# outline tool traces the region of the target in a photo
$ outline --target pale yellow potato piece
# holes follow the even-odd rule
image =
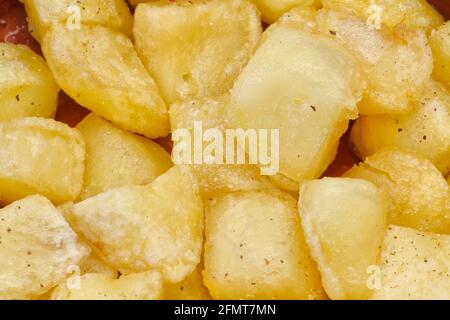
[[[0,299],[33,299],[39,297],[68,276],[71,268],[80,264],[89,253],[89,248],[81,242],[55,207],[44,196],[29,196],[10,205],[0,210]]]
[[[357,115],[356,105],[362,92],[359,68],[354,58],[341,46],[327,37],[306,32],[290,24],[280,24],[266,30],[258,49],[237,80],[231,92],[231,98],[225,112],[228,128],[256,129],[279,129],[280,141],[279,140],[280,173],[296,181],[300,181],[319,177],[332,161],[335,155],[340,137],[347,128],[349,119],[354,119]]]
[[[363,71],[368,83],[362,101],[357,105],[361,114],[404,114],[410,112],[413,106],[410,102],[421,93],[422,88],[429,79],[433,69],[433,60],[431,50],[427,43],[427,36],[423,30],[411,30],[407,29],[391,30],[384,26],[379,30],[372,28],[365,20],[349,14],[327,10],[321,10],[318,15],[319,27],[322,33],[329,35],[342,44],[357,57],[362,66]]]
[[[386,227],[387,204],[385,198],[372,183],[363,180],[340,178],[326,178],[319,180],[304,182],[300,188],[299,210],[308,245],[321,273],[323,285],[330,299],[367,299],[371,293],[368,287],[368,271],[370,266],[376,265],[378,256]]]
[[[433,162],[440,171],[445,175],[450,172],[450,94],[442,86],[434,82],[427,85],[421,98],[414,103],[414,109],[410,114],[404,115],[392,115],[362,116],[358,119],[353,127],[351,134],[351,143],[355,152],[363,159],[375,153],[385,149],[396,148],[407,150],[423,155]]]
[[[427,159],[419,155],[398,151],[386,151],[377,153],[367,158],[364,163],[349,170],[345,175],[347,177],[365,179],[372,182],[385,192],[390,201],[389,222],[393,224],[417,229],[421,231],[450,234],[450,190],[444,178],[437,168]]]
[[[262,15],[262,19],[267,23],[272,23],[276,21],[283,14],[291,9],[295,7],[313,7],[318,6],[320,1],[316,0],[251,0],[256,4]]]
[[[380,285],[373,293],[371,299],[386,300],[417,300],[422,299],[433,300],[437,299],[450,300],[450,236],[430,233],[423,233],[413,229],[391,225],[386,233],[383,244],[382,252],[379,261],[379,267],[380,269],[378,274]]]
[[[0,121],[4,121],[26,117],[41,117],[50,118],[54,116],[57,105],[57,100],[59,89],[44,60],[36,54],[27,46],[4,43],[0,43]]]
[[[186,279],[181,282],[174,284],[167,283],[164,287],[164,300],[211,300],[211,297],[207,288],[203,284],[203,278],[202,273],[203,265],[199,265]]]
[[[321,287],[319,275],[305,242],[300,220],[297,213],[296,200],[290,196],[279,191],[264,191],[260,192],[238,192],[217,197],[210,202],[206,214],[206,230],[204,282],[214,299],[320,299],[325,297]]]
[[[86,155],[84,181],[84,185],[80,197],[81,199],[85,199],[111,189],[131,185],[142,185],[150,183],[160,175],[169,169],[172,165],[171,157],[161,146],[150,140],[140,136],[129,133],[115,126],[109,122],[93,114],[89,114],[77,127],[83,136],[86,146]]]
[[[40,42],[46,33],[54,22],[63,23],[65,28],[71,28],[76,27],[76,23],[88,25],[101,25],[124,33],[131,36],[132,22],[132,16],[125,0],[59,0],[55,1],[43,0],[23,0],[28,17],[29,29],[32,35]]]
[[[78,279],[69,279],[55,288],[51,295],[51,300],[157,300],[163,298],[163,282],[160,273],[155,271],[146,271],[148,272],[136,273],[122,276],[118,279],[111,278],[108,275],[96,273],[85,274]]]
[[[373,0],[322,0],[323,6],[328,9],[333,9],[350,13],[366,19],[380,10],[381,14],[380,19],[381,23],[391,28],[398,26],[403,27],[418,28],[430,31],[444,22],[443,17],[425,0],[379,0],[373,1],[374,6],[371,7]],[[374,8],[379,10],[370,10]]]
[[[176,166],[155,180],[151,185],[126,187],[112,190],[88,199],[73,206],[70,219],[73,226],[102,253],[106,261],[112,266],[124,273],[141,272],[151,269],[160,270],[167,282],[176,283],[185,279],[195,268],[200,261],[203,239],[203,203],[199,193],[197,183],[189,168]]]
[[[31,194],[41,194],[58,204],[76,199],[81,191],[84,168],[85,149],[83,139],[80,133],[64,124],[51,119],[35,118],[24,118],[0,123],[0,203],[7,204]]]
[[[121,33],[99,26],[83,26],[78,30],[68,30],[60,24],[55,24],[46,34],[42,43],[42,49],[52,72],[57,82],[65,92],[83,106],[129,131],[141,134],[151,138],[163,136],[167,136],[170,130],[167,110],[154,81],[149,75],[138,57],[131,40]]]
[[[173,103],[201,97],[211,97],[227,92],[254,50],[261,33],[261,24],[259,13],[256,8],[250,1],[244,0],[211,1],[195,0],[191,1],[181,0],[175,2],[169,1],[157,1],[138,5],[135,12],[134,33],[134,38],[137,50],[145,65],[160,87],[162,95],[169,105]]]
[[[105,262],[96,251],[95,247],[94,249],[84,262],[80,266],[80,274],[82,275],[92,273],[97,273],[106,275],[111,278],[117,278],[118,274],[117,270]]]
[[[435,78],[445,84],[450,89],[450,22],[446,22],[446,23],[435,30],[431,35],[429,39],[429,43],[433,53],[434,63],[434,67],[433,74]]]

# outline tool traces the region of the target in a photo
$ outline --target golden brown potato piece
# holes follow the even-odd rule
[[[81,23],[87,25],[101,25],[124,33],[131,36],[132,22],[132,16],[128,7],[124,0],[59,0],[55,1],[43,0],[22,0],[28,15],[29,29],[32,35],[40,42],[45,34],[50,28],[53,22],[65,23],[65,27],[77,27],[76,23]]]
[[[44,60],[29,48],[25,46],[6,43],[0,43],[0,121],[4,121],[27,117],[41,117],[50,118],[54,116],[56,109],[59,89],[54,80]]]
[[[170,104],[194,98],[211,97],[227,92],[254,50],[261,33],[261,24],[258,11],[250,1],[244,0],[211,1],[195,0],[191,1],[182,0],[175,3],[170,1],[157,1],[141,4],[135,9],[134,36],[137,50],[147,68],[156,81],[166,102]]]
[[[0,210],[0,299],[36,299],[68,276],[71,268],[80,264],[89,253],[89,248],[81,242],[55,207],[44,196],[30,196],[14,203]]]
[[[225,116],[229,127],[247,129],[279,129],[280,139],[279,143],[280,173],[296,181],[300,181],[319,177],[332,161],[335,155],[340,136],[345,132],[349,120],[357,116],[356,104],[362,94],[361,80],[358,63],[343,47],[327,37],[303,31],[298,27],[288,24],[279,24],[266,30],[262,40],[256,52],[237,80],[231,92],[231,98],[225,110]]]
[[[364,180],[339,178],[325,178],[320,180],[305,182],[301,185],[300,192],[299,210],[307,242],[311,249],[312,254],[317,263],[322,276],[322,283],[329,297],[336,300],[347,299],[368,299],[370,291],[367,285],[369,267],[376,264],[386,226],[387,201],[374,185]]]
[[[162,278],[159,272],[153,271],[148,271],[141,273],[136,273],[122,276],[118,279],[112,278],[104,274],[92,273],[83,275],[78,279],[69,278],[66,282],[61,284],[55,288],[51,295],[51,300],[157,300],[163,298],[163,285]]]
[[[315,7],[319,5],[320,0],[251,0],[256,4],[262,15],[262,19],[267,23],[273,23],[283,14],[291,9],[295,7]]]
[[[206,234],[204,282],[214,299],[319,299],[324,298],[319,276],[304,239],[295,199],[278,191],[264,191],[260,192],[238,192],[217,197],[211,201],[206,213]]]
[[[164,287],[164,299],[169,300],[211,300],[211,297],[207,288],[203,284],[203,278],[202,273],[203,265],[199,263],[199,265],[186,279],[181,282],[174,284],[167,283]]]
[[[431,35],[429,39],[429,43],[433,53],[434,63],[434,68],[433,73],[436,79],[440,81],[450,88],[450,22],[448,22],[436,29]]]
[[[381,255],[379,259],[379,272],[373,275],[378,276],[379,287],[373,292],[372,299],[385,300],[409,300],[428,299],[433,300],[435,299],[450,300],[450,236],[428,233],[423,233],[416,230],[392,225],[389,227],[385,236]]]
[[[159,94],[157,86],[144,67],[138,57],[130,39],[121,33],[99,26],[83,26],[78,30],[68,30],[60,24],[55,24],[46,34],[42,43],[42,48],[50,68],[57,82],[66,93],[73,98],[81,105],[91,110],[95,113],[129,131],[141,134],[151,138],[163,136],[167,136],[170,130],[168,115],[165,104]]]
[[[423,155],[433,162],[440,171],[445,175],[450,172],[450,95],[441,84],[433,82],[427,85],[421,98],[414,103],[414,109],[410,114],[404,115],[392,115],[362,116],[358,119],[353,127],[351,134],[351,142],[356,153],[363,159],[377,152],[387,149],[395,148],[407,150]]]
[[[188,167],[176,166],[155,180],[151,185],[126,187],[109,191],[74,205],[69,219],[74,227],[78,231],[98,249],[109,264],[124,273],[141,272],[151,269],[160,270],[167,282],[177,283],[185,279],[196,267],[200,260],[203,240],[203,203],[200,196],[196,180]]]
[[[442,175],[431,162],[422,156],[400,151],[387,151],[377,153],[367,158],[364,163],[354,167],[345,174],[345,177],[365,179],[372,182],[385,192],[390,201],[389,218],[389,223],[425,231],[450,234],[450,193],[448,185]]]
[[[86,144],[86,155],[84,181],[84,185],[80,197],[82,200],[114,188],[131,185],[142,185],[150,183],[156,178],[167,170],[173,165],[170,156],[161,146],[150,140],[140,136],[129,133],[121,129],[93,114],[89,114],[77,127],[82,134]]]
[[[51,119],[35,118],[24,118],[0,123],[0,203],[7,204],[31,194],[41,194],[58,204],[76,199],[81,191],[84,168],[85,149],[83,139],[80,133],[64,124]]]

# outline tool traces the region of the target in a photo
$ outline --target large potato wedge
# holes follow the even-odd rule
[[[83,139],[80,133],[64,124],[51,119],[35,118],[24,118],[0,123],[0,203],[7,204],[31,194],[42,194],[57,204],[74,200],[79,196],[82,186],[82,178],[84,170],[85,148]]]
[[[31,196],[13,203],[0,210],[0,299],[33,299],[39,297],[68,276],[71,268],[80,264],[89,254],[89,248],[81,242],[55,207],[44,196]]]
[[[384,239],[381,255],[379,259],[379,278],[380,286],[373,292],[372,299],[385,300],[398,300],[437,299],[450,300],[450,236],[428,233],[423,233],[413,229],[390,225]]]
[[[25,46],[6,43],[0,43],[0,121],[12,120],[17,118],[30,117],[41,117],[50,118],[54,116],[56,109],[59,89],[54,80],[44,60],[29,48]]]
[[[60,24],[55,24],[46,34],[42,43],[42,49],[51,70],[57,82],[65,92],[83,106],[129,131],[141,134],[151,138],[163,136],[167,136],[169,132],[169,119],[165,104],[159,94],[157,86],[144,67],[137,55],[131,40],[121,33],[99,26],[83,26],[78,30],[68,30]]]
[[[278,191],[268,191],[254,192],[240,192],[223,195],[213,199],[210,203],[206,213],[206,233],[204,282],[214,299],[319,299],[324,298],[318,273],[305,242],[296,206],[296,200],[290,196]]]
[[[323,178],[325,179],[305,182],[301,185],[300,192],[299,210],[308,245],[310,246],[312,255],[317,262],[322,276],[322,283],[330,299],[368,299],[370,291],[367,285],[368,277],[368,268],[376,264],[386,226],[387,203],[385,199],[375,186],[369,182],[363,180],[340,178]]]
[[[203,239],[203,204],[196,181],[188,167],[176,166],[155,180],[151,185],[126,187],[109,191],[75,204],[71,210],[69,220],[74,227],[102,253],[107,262],[123,273],[141,272],[151,269],[160,270],[167,282],[176,283],[185,279],[196,267],[200,261]]]
[[[101,118],[93,114],[89,114],[83,121],[78,124],[77,128],[83,136],[86,146],[86,155],[84,181],[84,185],[80,197],[82,200],[114,188],[131,185],[142,185],[150,183],[157,177],[166,171],[173,165],[170,156],[161,146],[150,140],[143,137],[126,132]]]
[[[210,1],[196,0],[190,1],[184,0],[173,2],[167,0],[150,2],[138,5],[135,12],[134,35],[137,50],[147,68],[158,84],[165,101],[169,104],[194,98],[211,97],[227,92],[252,53],[261,33],[261,24],[258,11],[250,1],[244,0]]]

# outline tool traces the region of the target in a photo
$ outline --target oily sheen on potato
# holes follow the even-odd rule
[[[330,299],[368,299],[370,292],[367,284],[368,276],[367,272],[371,266],[376,265],[384,233],[387,225],[386,220],[387,207],[385,198],[372,183],[363,180],[340,178],[324,178],[324,179],[305,182],[301,185],[300,191],[299,210],[307,242],[311,250],[312,255],[317,262],[322,278],[322,283]]]
[[[144,135],[151,138],[169,135],[169,118],[165,104],[160,95],[157,86],[144,67],[138,57],[131,40],[123,34],[101,26],[83,26],[79,29],[69,30],[63,25],[55,24],[46,34],[42,42],[42,51],[57,82],[64,91],[81,105],[118,125],[126,130]]]
[[[51,118],[55,114],[59,89],[54,80],[44,60],[29,48],[25,46],[6,43],[0,43],[0,121],[4,121],[27,117],[40,117]]]
[[[279,191],[253,191],[226,194],[216,197],[210,202],[206,212],[206,233],[204,282],[214,299],[319,299],[324,298],[318,273],[305,242],[296,206],[296,200],[290,196]]]
[[[100,194],[76,204],[70,209],[69,220],[74,227],[101,252],[108,263],[115,267],[123,273],[140,272],[152,269],[161,271],[165,280],[172,283],[176,283],[185,279],[196,267],[200,261],[203,239],[203,203],[200,196],[196,180],[188,167],[175,166],[155,180],[152,184],[145,186],[133,186],[116,189]]]
[[[261,43],[248,64],[238,78],[231,92],[231,96],[225,114],[228,127],[247,129],[278,129],[280,138],[279,144],[280,172],[289,178],[298,181],[319,177],[334,158],[340,136],[344,133],[347,128],[349,119],[354,119],[357,115],[357,103],[361,93],[361,80],[359,66],[353,57],[341,46],[327,37],[310,33],[294,26],[280,24],[266,30]]]
[[[134,38],[137,50],[145,65],[160,87],[162,95],[168,104],[193,98],[208,97],[226,93],[229,89],[252,53],[261,33],[261,23],[257,9],[250,1],[244,0],[211,1],[197,0],[190,1],[182,0],[177,2],[165,1],[158,1],[141,4],[136,7],[134,27]]]
[[[89,253],[89,248],[82,243],[56,208],[44,196],[30,196],[9,205],[0,210],[0,299],[35,299],[65,279],[73,266],[78,266]]]
[[[84,170],[85,148],[83,139],[79,131],[52,119],[34,118],[24,118],[0,123],[0,203],[7,204],[31,194],[41,194],[57,204],[75,200],[80,193],[82,186],[82,178]]]

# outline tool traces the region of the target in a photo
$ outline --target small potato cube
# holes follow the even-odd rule
[[[320,282],[320,278],[305,242],[296,206],[296,200],[290,196],[278,191],[262,191],[260,192],[239,192],[220,196],[211,201],[206,213],[206,233],[204,282],[214,299],[320,299],[324,297]]]
[[[217,0],[208,1],[196,0],[180,0],[175,2],[166,0],[139,4],[135,11],[134,36],[137,50],[147,68],[158,84],[165,101],[169,104],[194,98],[215,96],[227,92],[253,52],[261,33],[261,24],[258,11],[250,1],[244,0],[229,0],[225,1]]]
[[[207,288],[203,284],[202,267],[203,266],[199,265],[194,272],[189,275],[186,279],[181,282],[174,284],[167,283],[164,287],[164,299],[169,300],[211,300],[211,297]]]
[[[37,298],[66,278],[72,267],[80,264],[89,253],[89,248],[81,242],[55,207],[44,196],[29,196],[10,205],[0,210],[0,299],[33,299]]]
[[[7,204],[31,194],[42,194],[56,204],[74,200],[79,196],[82,185],[82,178],[84,170],[85,149],[83,139],[80,133],[64,124],[51,119],[35,118],[24,118],[0,123],[0,203]]]
[[[433,53],[434,63],[434,68],[433,73],[436,79],[440,81],[450,88],[450,22],[448,22],[436,29],[430,36],[429,41]]]
[[[121,33],[99,26],[83,26],[77,30],[69,30],[62,25],[56,23],[46,34],[42,43],[42,48],[50,68],[57,82],[66,93],[73,98],[81,105],[110,121],[129,131],[141,134],[151,138],[169,135],[170,130],[167,110],[154,81],[149,75],[137,55],[131,40]]]
[[[171,157],[161,146],[150,140],[143,137],[126,132],[101,118],[93,114],[89,114],[77,127],[82,134],[86,144],[86,155],[84,181],[84,186],[80,198],[85,199],[114,188],[131,185],[142,185],[150,183],[157,177],[169,169],[172,165]]]
[[[197,183],[188,167],[176,166],[155,180],[151,185],[126,187],[109,191],[83,201],[73,206],[69,219],[75,228],[100,251],[108,263],[123,273],[141,272],[151,269],[160,270],[167,282],[176,283],[185,279],[195,268],[200,261],[203,239],[203,203],[199,193]]]
[[[118,279],[112,278],[104,274],[98,274],[94,273],[86,274],[78,278],[70,278],[64,283],[55,288],[51,295],[51,300],[157,300],[163,298],[163,285],[162,278],[159,272],[153,271],[148,271],[141,273],[136,273],[122,276]]]
[[[50,118],[54,116],[57,105],[57,100],[59,89],[44,60],[29,48],[25,46],[6,43],[0,43],[0,121],[12,120],[17,118],[30,117],[41,117]]]
[[[307,242],[311,249],[312,255],[317,262],[325,290],[331,299],[368,299],[370,291],[367,285],[368,277],[368,268],[376,264],[386,226],[387,203],[383,196],[373,184],[363,180],[339,178],[326,178],[319,180],[305,182],[301,185],[300,192],[299,210]]]
[[[267,23],[274,23],[282,14],[295,7],[306,7],[317,6],[320,1],[316,0],[253,0],[256,4],[262,15],[262,19]]]
[[[322,174],[335,157],[340,136],[346,131],[349,119],[357,117],[357,104],[362,92],[359,66],[353,57],[341,46],[327,37],[303,31],[293,25],[280,24],[267,29],[257,50],[237,80],[231,92],[231,98],[225,110],[225,117],[229,128],[238,128],[255,130],[262,129],[279,129],[279,141],[280,173],[298,182],[307,179],[317,178]]]
[[[391,225],[388,230],[385,236],[381,255],[379,259],[380,277],[380,286],[373,292],[372,299],[383,300],[414,300],[425,299],[433,300],[437,299],[450,300],[450,236],[428,233],[422,233],[413,229]]]
[[[383,151],[366,158],[364,163],[349,170],[345,175],[347,177],[365,179],[371,182],[384,191],[390,201],[389,222],[398,225],[436,233],[450,233],[450,190],[443,176],[431,162],[424,157],[409,153],[398,151]]]
[[[414,108],[412,112],[406,115],[390,115],[362,116],[358,119],[353,127],[351,134],[351,143],[356,153],[363,159],[385,149],[397,148],[414,152],[424,156],[431,160],[441,172],[445,175],[450,172],[450,93],[435,81],[427,85],[421,98],[414,102]]]
[[[429,32],[436,27],[443,23],[443,17],[425,0],[379,0],[375,1],[371,0],[321,0],[324,8],[347,12],[351,13],[363,18],[368,19],[371,15],[376,19],[376,14],[380,12],[381,23],[391,28],[398,26],[400,27],[419,28]]]
[[[50,28],[52,23],[57,22],[62,23],[70,27],[75,27],[77,22],[88,25],[102,25],[124,33],[131,36],[132,22],[132,16],[125,0],[59,0],[55,1],[43,0],[23,0],[28,17],[30,32],[40,43],[44,35]]]

